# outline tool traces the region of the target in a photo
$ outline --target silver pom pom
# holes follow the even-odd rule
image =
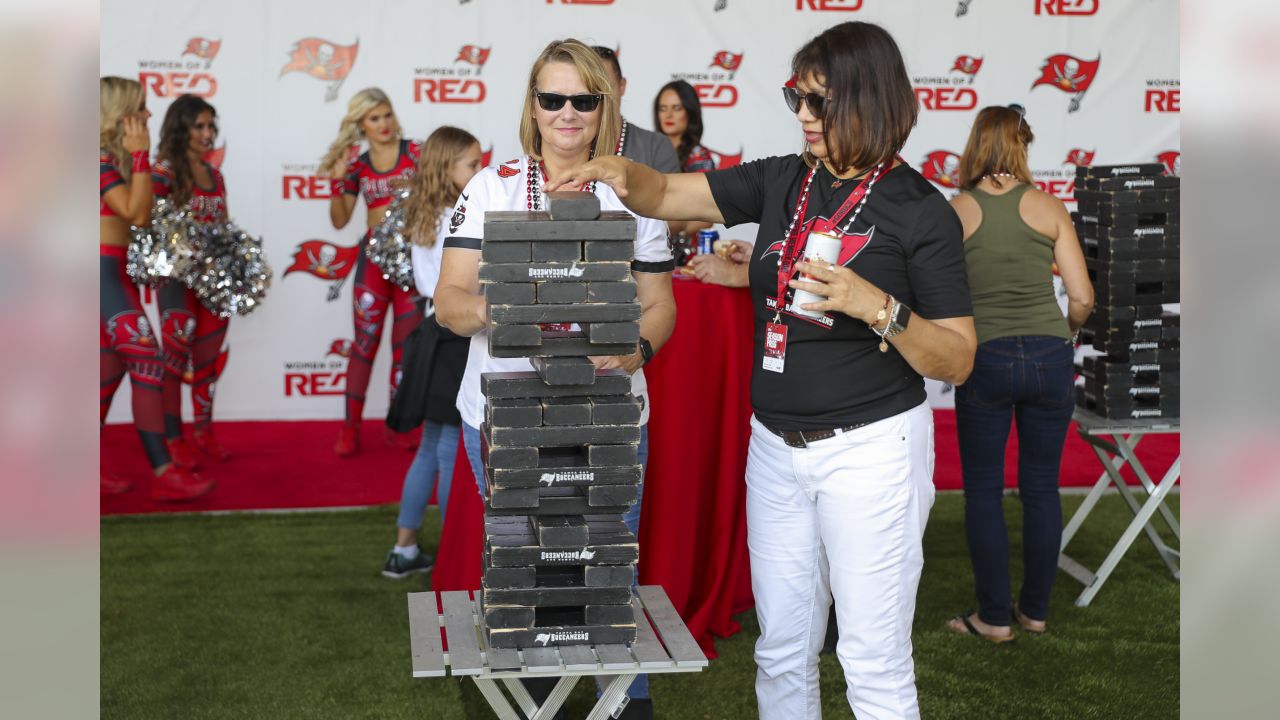
[[[126,254],[126,272],[136,283],[152,287],[159,287],[172,278],[184,278],[192,269],[195,258],[194,237],[196,224],[188,208],[175,206],[166,198],[158,198],[153,205],[151,226],[145,227],[131,226],[132,238]]]
[[[406,234],[405,220],[408,198],[412,192],[408,189],[398,191],[385,217],[373,230],[364,248],[367,258],[382,270],[382,276],[406,291],[411,291],[415,287],[411,255],[411,243]]]
[[[230,221],[221,223],[202,223],[195,226],[199,249],[191,271],[184,280],[207,309],[223,318],[249,314],[263,301],[270,286],[272,271],[263,254],[261,238],[255,238]]]

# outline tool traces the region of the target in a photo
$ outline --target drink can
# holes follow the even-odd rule
[[[804,260],[812,263],[833,264],[837,263],[842,245],[841,240],[834,235],[825,233],[812,232],[808,235],[803,256]],[[802,304],[820,302],[828,298],[807,291],[798,289],[794,292],[792,312],[796,314],[816,319],[823,317],[824,312],[815,310],[806,310],[799,308]],[[802,275],[801,279],[810,279],[807,275]]]
[[[718,231],[712,230],[698,230],[698,252],[701,254],[710,254],[713,252],[714,244],[719,238]]]

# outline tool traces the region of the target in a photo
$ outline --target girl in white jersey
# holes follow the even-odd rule
[[[488,354],[486,307],[478,275],[486,212],[545,209],[544,180],[585,162],[594,155],[615,154],[619,145],[621,117],[617,96],[613,94],[606,70],[591,48],[575,40],[552,41],[534,62],[529,77],[520,125],[523,156],[480,172],[467,185],[457,203],[445,244],[440,280],[435,292],[439,323],[458,334],[473,336],[457,406],[463,421],[464,444],[482,491],[484,482],[479,432],[484,406],[479,377],[486,372],[532,370],[528,359],[495,359]],[[671,288],[672,259],[666,240],[666,223],[638,216],[632,269],[642,310],[639,347],[629,355],[592,358],[598,369],[621,368],[632,374],[633,393],[643,402],[642,424],[647,422],[648,408],[642,365],[667,342],[674,326],[676,308]],[[613,191],[605,183],[593,183],[579,189],[596,194],[604,211],[627,211]],[[648,714],[647,685],[642,675],[628,692],[631,697],[642,699],[627,709],[640,718]],[[638,534],[641,503],[639,499],[623,517],[629,528]],[[647,433],[642,426],[641,464],[647,447]]]

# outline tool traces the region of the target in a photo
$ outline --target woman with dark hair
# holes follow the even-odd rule
[[[1027,146],[1035,139],[1021,106],[983,108],[977,116],[959,166],[961,193],[951,201],[963,225],[968,279],[972,295],[978,346],[972,375],[956,389],[956,419],[965,497],[965,525],[977,593],[978,612],[951,618],[950,629],[1000,643],[1014,640],[1011,619],[1030,633],[1044,633],[1050,592],[1057,572],[1062,526],[1059,492],[1059,464],[1074,405],[1074,332],[1084,324],[1095,302],[1084,259],[1069,213],[1061,200],[1034,187],[1027,163]],[[1024,575],[1018,602],[1011,603],[1008,538],[1003,515],[1004,461],[1011,421],[1018,427],[1018,496],[1022,506]],[[1068,313],[1064,317],[1054,293],[1051,267],[1056,263],[1068,296]]]
[[[188,500],[208,492],[213,484],[174,462],[164,441],[163,365],[157,339],[141,303],[138,290],[126,272],[126,258],[130,237],[130,225],[144,226],[150,223],[152,199],[151,167],[149,158],[150,138],[147,129],[148,112],[143,88],[137,81],[118,77],[102,77],[100,81],[100,420],[104,424],[114,394],[127,373],[130,378],[134,424],[155,476],[151,489],[151,498],[163,501]],[[125,493],[131,485],[129,480],[102,474],[101,491],[106,494]]]
[[[178,282],[169,282],[160,288],[157,294],[163,344],[165,427],[166,442],[175,461],[180,465],[195,466],[199,458],[183,437],[181,390],[189,366],[193,412],[193,444],[205,458],[226,461],[230,455],[211,432],[214,386],[219,371],[217,362],[230,321],[204,307],[192,289]],[[157,198],[166,197],[177,207],[188,207],[197,223],[225,223],[228,218],[225,183],[219,170],[204,159],[218,134],[216,110],[207,100],[185,93],[175,100],[167,110],[161,129],[157,164],[152,171],[153,193]]]
[[[675,149],[682,172],[706,172],[716,168],[709,151],[700,145],[703,129],[700,101],[693,87],[685,80],[676,80],[663,85],[654,101],[654,124],[667,138]]]
[[[919,718],[911,642],[912,617],[923,563],[922,538],[933,499],[933,427],[923,377],[963,383],[971,369],[976,342],[965,273],[960,222],[939,191],[897,156],[916,121],[918,105],[898,47],[886,30],[867,22],[843,22],[806,43],[791,60],[794,79],[782,92],[803,133],[806,151],[706,173],[663,175],[624,159],[603,157],[555,176],[548,190],[600,181],[610,185],[635,213],[656,218],[760,225],[750,262],[736,266],[736,285],[750,285],[754,305],[755,355],[751,393],[755,412],[746,474],[748,539],[753,590],[762,633],[756,644],[756,691],[761,718],[820,718],[818,661],[832,596],[840,629],[836,652],[845,674],[848,702],[859,718]]]

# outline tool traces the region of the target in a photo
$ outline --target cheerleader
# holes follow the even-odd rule
[[[131,224],[143,226],[150,223],[152,188],[149,157],[150,144],[144,91],[137,81],[116,77],[105,77],[100,80],[100,423],[104,423],[113,397],[126,373],[130,376],[134,423],[155,476],[151,486],[152,498],[163,501],[190,500],[211,490],[213,483],[174,463],[164,441],[163,372],[159,344],[141,304],[138,289],[124,271]],[[128,491],[128,480],[102,475],[101,491],[110,494]]]
[[[198,299],[194,291],[180,282],[169,282],[159,289],[158,298],[163,346],[165,435],[170,453],[178,463],[194,465],[201,457],[225,462],[230,455],[213,434],[211,426],[214,386],[218,373],[217,362],[230,321],[208,310]],[[157,164],[151,173],[154,196],[169,198],[176,207],[188,207],[195,221],[203,223],[225,223],[228,218],[225,181],[218,169],[204,160],[218,134],[216,110],[204,99],[185,93],[175,100],[167,110],[161,129]],[[200,456],[185,441],[182,428],[181,389],[188,366],[191,370],[191,397],[193,409],[193,443]]]
[[[417,290],[426,298],[426,316],[419,331],[428,334],[423,343],[432,347],[430,366],[407,370],[429,374],[425,420],[419,449],[404,479],[395,546],[388,556],[382,573],[387,577],[402,578],[431,569],[434,559],[418,550],[418,533],[428,500],[435,489],[442,522],[445,517],[461,430],[461,419],[455,403],[469,351],[470,340],[441,327],[436,320],[432,300],[438,279],[444,240],[448,233],[453,204],[482,164],[482,149],[477,139],[460,128],[444,126],[434,131],[424,144],[411,187],[405,218],[407,234],[412,238],[412,262]]]
[[[340,126],[339,134],[320,163],[321,175],[331,179],[330,218],[335,228],[345,228],[353,215],[358,195],[363,195],[367,211],[367,229],[364,240],[384,216],[396,190],[412,176],[419,156],[420,144],[403,139],[400,127],[387,95],[379,88],[366,88],[353,95]],[[388,310],[393,311],[391,390],[393,396],[400,380],[403,341],[421,321],[422,315],[415,303],[417,292],[403,290],[383,277],[382,270],[361,252],[354,272],[353,307],[355,332],[346,375],[345,420],[334,448],[336,454],[342,457],[354,456],[360,449],[359,423],[362,417],[367,386]],[[392,435],[392,440],[410,450],[414,445],[406,433]],[[357,155],[356,151],[361,140],[368,141],[369,150]]]

